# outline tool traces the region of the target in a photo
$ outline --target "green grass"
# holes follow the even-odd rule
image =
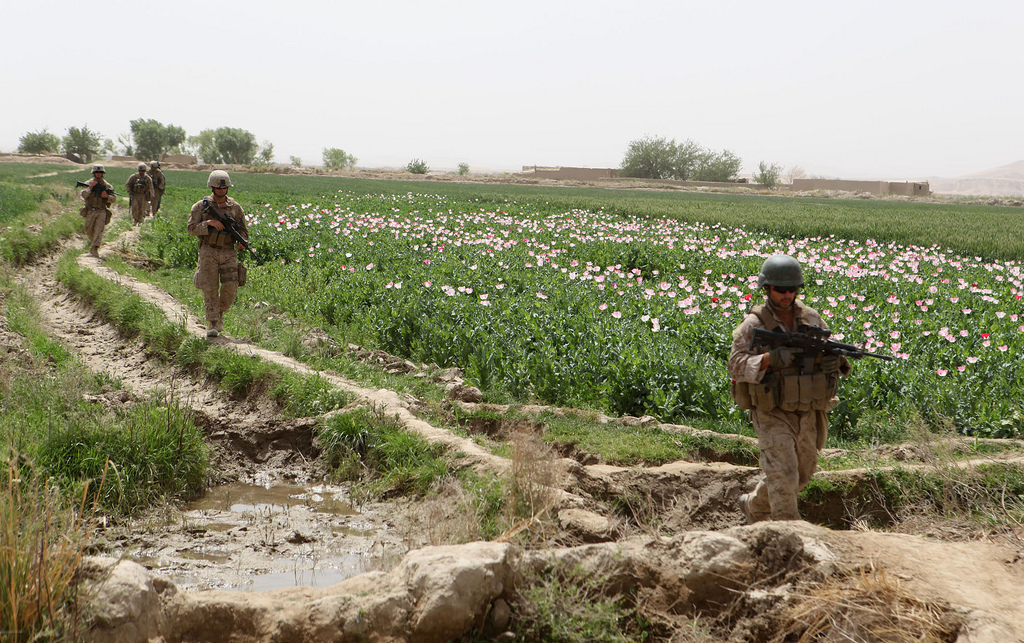
[[[375,409],[362,407],[332,417],[318,430],[318,440],[322,447],[324,457],[337,479],[359,482],[375,497],[388,497],[394,495],[424,496],[434,484],[453,473],[454,469],[450,456],[442,445],[431,445],[423,438],[406,430],[398,421]]]
[[[145,400],[134,403],[104,404],[101,400],[118,385],[106,375],[88,373],[79,359],[39,330],[34,304],[22,289],[15,289],[8,295],[5,310],[11,330],[24,335],[30,354],[19,361],[5,360],[0,366],[0,453],[7,462],[24,458],[63,489],[66,497],[96,498],[106,510],[117,513],[132,513],[160,499],[191,497],[205,485],[207,454],[202,435],[189,414],[173,401]]]

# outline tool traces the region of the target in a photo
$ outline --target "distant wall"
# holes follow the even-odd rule
[[[174,154],[176,155],[168,154],[160,158],[161,163],[172,163],[184,165],[195,165],[199,162],[196,156],[192,155]]]
[[[592,180],[614,178],[618,177],[618,170],[609,168],[556,167],[528,166],[523,166],[522,176],[528,176],[534,178],[566,179],[575,180]]]
[[[865,192],[880,196],[894,195],[917,196],[929,196],[931,192],[928,183],[906,182],[858,181],[834,179],[793,179],[791,189],[798,191],[829,190],[854,191]]]

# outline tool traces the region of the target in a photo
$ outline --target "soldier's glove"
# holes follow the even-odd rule
[[[826,355],[822,357],[820,364],[821,371],[827,374],[835,373],[840,370],[841,361],[839,356],[835,355]]]
[[[771,368],[784,368],[792,365],[797,355],[802,354],[803,349],[795,347],[779,347],[769,350]]]

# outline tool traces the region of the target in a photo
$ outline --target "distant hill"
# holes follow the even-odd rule
[[[930,187],[933,193],[943,194],[973,196],[1024,196],[1024,159],[1007,165],[955,178],[929,178]]]

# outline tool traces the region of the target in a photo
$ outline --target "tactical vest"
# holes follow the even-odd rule
[[[204,237],[200,237],[204,244],[220,248],[227,247],[232,247],[234,243],[234,239],[228,231],[219,231],[213,228],[208,227],[209,233]],[[208,221],[212,218],[208,210],[216,207],[208,198],[204,198],[202,212],[204,221]],[[230,211],[220,214],[223,217],[233,218]]]
[[[108,183],[98,184],[95,187],[84,200],[88,207],[92,209],[109,209],[107,200],[99,195],[105,190],[111,195],[113,192],[113,187]]]
[[[131,191],[136,194],[141,194],[147,191],[146,190],[145,177],[140,176],[139,174],[135,174],[132,178]]]
[[[820,368],[821,354],[811,360],[798,358],[791,366],[784,368],[769,367],[760,382],[731,382],[731,394],[738,407],[746,410],[755,409],[768,411],[778,408],[788,412],[804,412],[812,410],[829,411],[837,401],[835,397],[838,383],[838,373],[823,373]],[[749,311],[760,319],[766,329],[786,332],[776,322],[767,306],[757,304]],[[795,326],[806,324],[804,306],[795,300],[796,312]]]

